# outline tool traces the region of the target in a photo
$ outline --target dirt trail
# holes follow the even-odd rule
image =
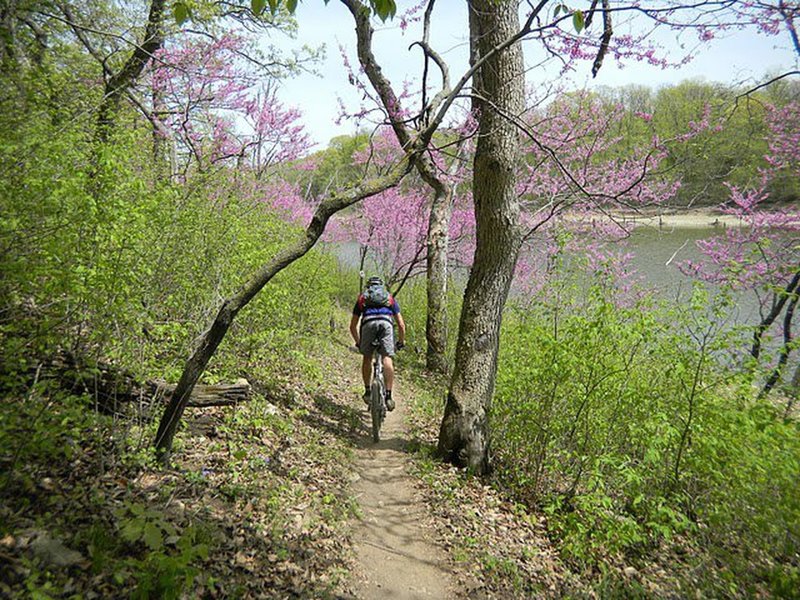
[[[405,431],[405,404],[401,401],[395,411],[388,414],[381,433],[381,441],[374,445],[366,429],[370,416],[365,409],[364,441],[357,452],[355,466],[360,477],[353,485],[355,495],[363,513],[358,530],[354,534],[356,552],[362,572],[356,574],[357,597],[361,600],[384,599],[441,599],[456,598],[452,576],[446,565],[446,551],[434,543],[426,508],[407,470],[409,458],[403,449],[408,440]]]

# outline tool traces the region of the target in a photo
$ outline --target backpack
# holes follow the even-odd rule
[[[363,294],[364,300],[364,306],[368,308],[387,307],[390,305],[390,294],[382,284],[372,283],[365,290]]]

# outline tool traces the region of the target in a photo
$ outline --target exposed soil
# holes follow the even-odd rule
[[[454,578],[447,565],[447,552],[434,542],[427,507],[416,486],[416,481],[408,472],[410,458],[405,449],[408,442],[405,424],[406,404],[399,400],[397,410],[388,414],[381,433],[381,441],[374,445],[368,435],[369,413],[364,409],[365,434],[356,454],[355,467],[359,477],[354,483],[352,490],[362,512],[359,526],[353,536],[355,553],[359,563],[354,585],[358,599],[443,599],[461,597],[454,590]]]

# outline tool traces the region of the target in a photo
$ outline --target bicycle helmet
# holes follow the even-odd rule
[[[377,276],[373,276],[368,279],[367,283],[368,287],[370,285],[384,285],[384,284],[383,280],[379,277]]]

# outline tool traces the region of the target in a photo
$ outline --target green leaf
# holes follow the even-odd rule
[[[141,519],[126,520],[121,529],[121,535],[124,540],[130,542],[134,542],[139,540],[142,534],[144,527],[144,521]]]
[[[271,13],[274,15],[277,13],[279,2],[278,0],[269,0],[269,4]]]
[[[173,5],[173,15],[177,24],[181,25],[189,19],[190,13],[189,7],[183,2],[175,2]]]
[[[557,18],[562,8],[562,4],[561,6],[560,4],[556,6],[554,12],[554,18]]]
[[[374,11],[382,21],[386,21],[389,18],[393,18],[396,13],[396,4],[394,0],[372,0],[371,3]]]
[[[251,0],[251,8],[252,12],[256,15],[260,15],[264,10],[266,6],[266,0]],[[274,8],[275,0],[270,0],[270,4],[273,14],[274,12]]]
[[[573,25],[577,33],[579,33],[583,30],[585,23],[584,13],[580,10],[576,10],[573,14]]]
[[[287,6],[288,11],[293,15],[296,10],[298,2],[297,0],[287,0],[286,6]]]
[[[160,528],[155,523],[150,522],[145,525],[142,538],[145,544],[152,550],[156,550],[161,548],[163,542]]]
[[[209,555],[209,550],[207,545],[203,544],[198,544],[200,545],[195,546],[194,551],[197,556],[203,560],[207,559]]]

